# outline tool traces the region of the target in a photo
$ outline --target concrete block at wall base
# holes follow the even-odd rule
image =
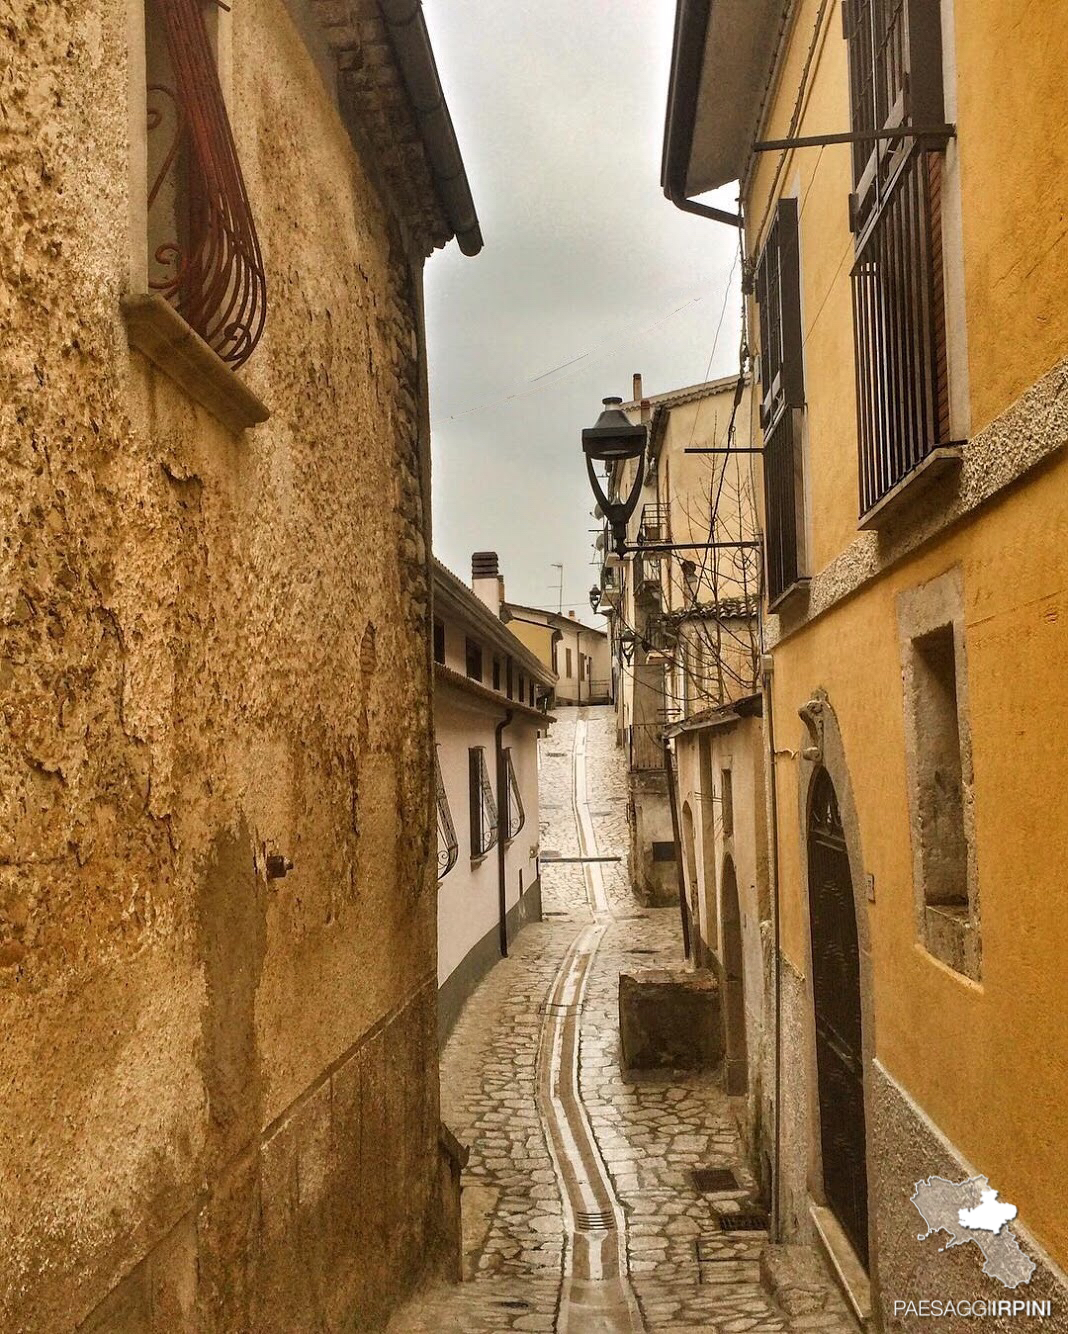
[[[439,1130],[439,1155],[442,1195],[442,1235],[444,1258],[444,1277],[455,1282],[463,1281],[463,1250],[461,1188],[462,1173],[469,1160],[469,1150],[456,1137],[446,1124],[441,1123]]]
[[[815,1314],[825,1308],[828,1292],[826,1274],[811,1248],[799,1245],[771,1245],[764,1247],[760,1257],[760,1275],[762,1285],[789,1317],[797,1317]]]
[[[624,1070],[713,1070],[721,1065],[724,1053],[724,1037],[719,983],[711,973],[663,970],[643,970],[632,974],[621,974],[619,982],[619,1006],[621,1045],[621,1063]]]

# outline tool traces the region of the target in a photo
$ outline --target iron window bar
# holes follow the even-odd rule
[[[151,74],[146,88],[148,134],[170,135],[151,150],[151,162],[160,164],[148,185],[147,206],[152,239],[150,289],[160,294],[230,368],[246,363],[262,334],[266,317],[266,278],[260,247],[200,0],[156,0],[148,11],[162,22],[168,60],[165,82]]]
[[[508,841],[514,839],[522,829],[525,823],[525,811],[519,786],[515,772],[510,748],[506,748],[503,752],[505,775],[505,795],[506,805],[505,836]]]
[[[845,0],[842,18],[849,56],[850,119],[858,138],[854,142],[850,224],[856,238],[852,285],[861,519],[943,445],[949,443],[948,361],[942,259],[942,166],[946,135],[934,143],[910,132],[910,126],[933,124],[945,118],[940,10],[928,0]]]
[[[437,878],[440,882],[456,864],[458,857],[458,842],[440,766],[439,757],[436,748],[434,761],[437,817],[438,852],[437,857]]]
[[[478,858],[487,854],[496,845],[498,833],[498,813],[482,746],[469,749],[469,780],[471,843],[471,858]]]

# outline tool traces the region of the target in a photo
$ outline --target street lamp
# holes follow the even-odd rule
[[[598,504],[610,526],[617,552],[622,556],[626,548],[626,525],[636,508],[644,480],[645,456],[647,429],[643,424],[632,424],[621,409],[622,399],[617,396],[603,399],[603,410],[594,426],[582,430],[582,445],[591,486]],[[637,460],[636,474],[629,494],[624,502],[609,499],[596,474],[594,464],[600,461],[610,466],[632,459]]]
[[[594,613],[597,613],[601,598],[601,589],[597,584],[590,588],[589,596],[591,607]]]

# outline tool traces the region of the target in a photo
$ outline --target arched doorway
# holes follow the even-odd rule
[[[812,783],[808,823],[808,871],[815,1037],[824,1191],[826,1199],[864,1264],[868,1265],[868,1224],[865,1115],[864,1107],[860,965],[855,900],[842,821],[834,785],[825,767],[817,770]]]
[[[728,856],[724,861],[721,883],[723,950],[723,966],[725,990],[726,1074],[727,1093],[744,1095],[748,1090],[748,1072],[743,951],[740,908],[736,873],[732,857]]]

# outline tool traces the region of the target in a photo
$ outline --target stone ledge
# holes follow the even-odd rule
[[[833,1276],[861,1328],[870,1328],[872,1319],[872,1300],[870,1279],[838,1220],[827,1206],[811,1204],[809,1210],[818,1243],[828,1263]]]
[[[157,292],[126,295],[121,301],[129,343],[198,403],[225,425],[236,432],[266,421],[271,414],[263,403]]]

